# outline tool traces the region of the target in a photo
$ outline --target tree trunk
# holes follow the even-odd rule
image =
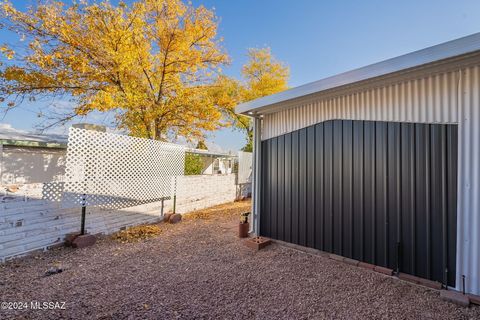
[[[149,139],[151,139],[155,140],[156,137],[155,136],[156,132],[155,127],[155,125],[153,121],[151,123],[147,125],[148,131]]]
[[[157,140],[161,140],[161,135],[160,124],[158,119],[155,119],[154,124],[154,139]]]

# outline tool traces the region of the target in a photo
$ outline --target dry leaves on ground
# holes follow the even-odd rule
[[[241,201],[237,202],[223,204],[189,213],[183,215],[183,220],[188,221],[199,219],[208,220],[217,217],[224,217],[237,215],[240,219],[241,214],[250,210],[251,202],[249,201]],[[144,225],[132,227],[115,233],[110,237],[113,239],[122,243],[129,243],[136,242],[158,236],[166,226],[165,224],[152,224],[148,225]]]
[[[251,202],[247,200],[248,201],[241,201],[219,205],[185,214],[183,215],[183,219],[187,221],[192,220],[200,219],[204,220],[208,220],[217,217],[224,217],[237,215],[240,222],[240,214],[250,211],[251,207]]]
[[[122,243],[127,243],[136,242],[150,238],[158,236],[162,231],[162,230],[158,224],[151,225],[144,225],[133,227],[114,233],[111,238]]]

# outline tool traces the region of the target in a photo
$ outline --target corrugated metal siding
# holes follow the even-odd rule
[[[400,123],[396,122],[334,120],[321,123],[264,141],[261,155],[264,161],[261,226],[261,235],[314,248],[426,278],[454,286],[456,277],[455,270],[457,196],[457,125]]]
[[[460,111],[459,142],[459,177],[457,239],[457,288],[461,290],[461,278],[464,274],[466,278],[466,291],[476,294],[480,294],[480,66],[464,69],[460,89],[462,99]]]
[[[458,149],[458,202],[457,235],[457,289],[462,289],[462,274],[466,277],[466,292],[480,294],[480,67],[477,65],[459,70],[405,82],[380,88],[372,89],[343,96],[314,102],[295,108],[264,116],[262,135],[263,140],[277,136],[330,119],[349,119],[431,123],[458,123]]]
[[[407,122],[428,123],[458,123],[458,87],[461,74],[457,71],[430,76],[420,79],[416,79],[388,86],[357,92],[324,100],[314,101],[298,107],[264,115],[262,136],[262,140],[267,139],[300,129],[326,120],[341,119]]]

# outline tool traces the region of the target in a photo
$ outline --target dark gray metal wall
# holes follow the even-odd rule
[[[262,142],[261,214],[260,229],[261,235],[314,248],[393,269],[455,286],[457,175],[457,125],[396,123],[390,122],[332,120],[270,139]]]

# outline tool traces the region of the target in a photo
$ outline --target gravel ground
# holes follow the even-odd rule
[[[64,301],[66,310],[34,310],[12,311],[0,310],[0,319],[58,319],[282,319],[480,319],[480,307],[463,308],[441,300],[438,292],[318,256],[311,255],[275,244],[259,252],[250,251],[236,236],[238,213],[248,207],[248,203],[219,207],[220,215],[214,219],[191,219],[176,225],[162,225],[163,231],[158,237],[135,243],[119,243],[110,239],[102,239],[93,247],[77,250],[62,248],[38,255],[12,261],[0,266],[0,301],[41,302]],[[65,270],[57,275],[43,277],[45,270],[59,263]],[[224,214],[232,210],[235,214]]]

